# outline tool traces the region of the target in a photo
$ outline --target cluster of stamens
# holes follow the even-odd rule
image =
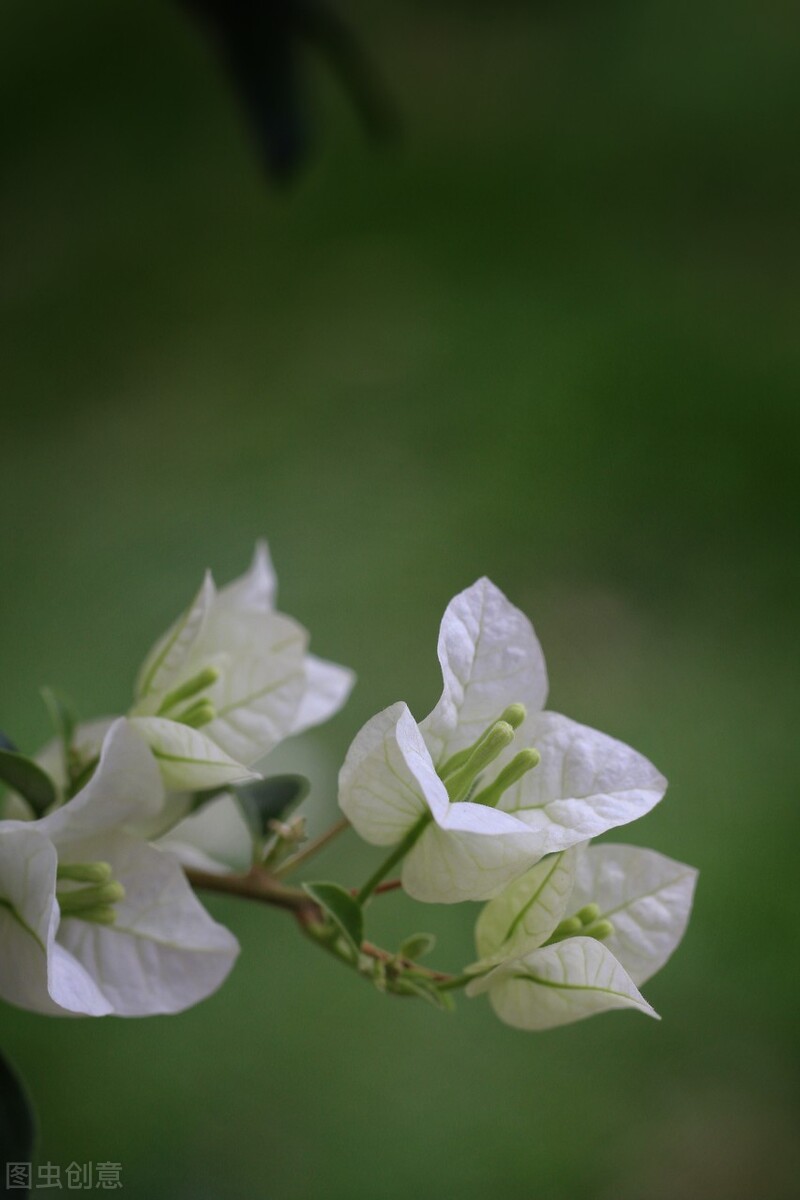
[[[591,903],[580,909],[577,914],[561,921],[551,936],[547,944],[552,944],[570,937],[579,936],[591,937],[601,941],[614,933],[614,926],[608,919],[600,919],[600,910],[597,904]]]
[[[98,924],[111,925],[116,921],[116,904],[125,897],[125,888],[114,879],[111,865],[105,862],[91,862],[89,863],[59,864],[57,870],[57,881],[89,885],[81,887],[57,888],[57,897],[62,918],[73,917]]]
[[[527,713],[523,704],[517,702],[507,707],[498,720],[492,723],[472,745],[452,755],[437,771],[445,785],[451,802],[467,800],[495,808],[505,791],[516,783],[540,762],[540,754],[533,748],[522,749],[504,766],[493,782],[480,790],[475,791],[480,773],[500,756],[514,740],[516,730],[523,724]]]
[[[174,689],[165,696],[156,714],[194,728],[199,728],[213,721],[216,716],[215,706],[207,697],[201,697],[200,693],[213,686],[221,675],[217,668],[210,666],[205,668],[196,675]],[[186,707],[180,708],[187,701]]]

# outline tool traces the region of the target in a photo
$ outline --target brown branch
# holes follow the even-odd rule
[[[192,887],[264,903],[292,913],[305,933],[310,926],[324,921],[324,912],[304,890],[284,885],[261,866],[256,865],[246,874],[220,874],[185,868],[186,877]],[[365,940],[361,946],[361,952],[366,956],[403,970],[413,971],[435,982],[445,982],[454,977],[448,974],[429,969]],[[390,891],[400,886],[400,880],[389,880],[375,890]]]

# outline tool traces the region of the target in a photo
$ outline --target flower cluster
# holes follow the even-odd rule
[[[405,703],[394,704],[367,723],[353,742],[340,775],[340,806],[359,833],[372,844],[395,846],[394,852],[365,888],[370,891],[395,863],[402,861],[402,886],[417,900],[444,903],[489,899],[476,928],[481,961],[470,968],[469,996],[488,991],[497,1015],[514,1026],[533,1029],[575,1020],[604,1008],[631,1006],[654,1015],[635,987],[661,966],[684,932],[692,899],[695,871],[653,853],[626,847],[584,847],[588,840],[646,814],[663,796],[667,782],[646,758],[617,740],[556,713],[544,711],[548,687],[544,657],[530,621],[485,577],[453,599],[444,613],[437,646],[444,688],[435,709],[418,725]],[[575,914],[561,921],[570,905]]]
[[[177,1012],[205,998],[224,981],[239,951],[235,937],[211,918],[195,896],[199,886],[257,899],[293,911],[305,933],[385,991],[426,997],[443,1007],[457,987],[470,996],[486,993],[499,1018],[521,1029],[545,1029],[609,1008],[632,1007],[655,1016],[637,988],[664,963],[684,934],[697,873],[652,851],[589,841],[648,812],[663,796],[667,782],[645,757],[615,739],[546,709],[547,678],[543,653],[529,620],[484,578],[451,600],[442,619],[438,650],[443,678],[442,697],[421,724],[401,702],[370,719],[353,741],[339,775],[339,804],[346,819],[306,846],[303,819],[286,820],[289,804],[303,792],[291,777],[263,780],[258,764],[281,741],[328,719],[344,705],[355,679],[349,670],[309,654],[307,631],[275,608],[276,579],[265,543],[259,543],[249,571],[220,590],[209,573],[186,611],[153,646],[140,669],[129,713],[76,725],[61,705],[54,705],[58,735],[33,761],[0,739],[0,779],[9,786],[0,810],[0,997],[42,1013],[142,1015]],[[426,935],[411,936],[393,953],[364,940],[364,918],[373,896],[399,886],[425,904],[487,901],[477,922],[477,960],[456,977],[425,968],[416,961],[432,944]],[[281,882],[348,826],[389,854],[360,888],[308,882],[295,889]]]

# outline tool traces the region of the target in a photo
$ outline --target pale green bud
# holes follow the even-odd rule
[[[498,721],[490,729],[484,737],[477,742],[465,763],[446,780],[447,791],[451,801],[461,800],[468,792],[470,787],[479,773],[492,763],[514,739],[514,729],[506,721]]]
[[[438,770],[439,777],[445,780],[466,763],[477,748],[488,738],[498,722],[493,722],[472,745],[456,752]],[[514,730],[520,727],[526,716],[526,710],[524,705],[520,703],[515,703],[508,706],[497,720],[506,723]]]
[[[177,715],[173,718],[180,723],[193,728],[199,728],[213,721],[216,716],[216,711],[212,703],[207,700],[201,700]]]
[[[562,920],[555,931],[555,936],[561,938],[571,936],[583,932],[583,925],[579,918],[576,916]]]
[[[613,935],[615,931],[613,924],[607,920],[603,920],[598,922],[586,931],[589,935],[598,940],[602,940]]]
[[[523,777],[526,773],[538,765],[540,758],[539,752],[532,748],[528,748],[521,751],[506,765],[493,782],[472,798],[472,802],[492,807],[496,806],[504,792]]]
[[[499,719],[506,722],[515,730],[519,728],[523,723],[527,714],[525,706],[519,702],[511,705],[506,708]]]
[[[91,862],[89,863],[77,863],[69,864],[59,863],[57,869],[57,879],[62,880],[67,880],[86,883],[103,884],[112,880],[112,869],[109,863],[103,862]]]
[[[105,906],[112,905],[124,898],[126,889],[117,881],[58,894],[58,899],[62,915],[83,914],[84,911],[88,911],[99,906]]]
[[[583,925],[589,925],[596,921],[600,915],[600,907],[595,903],[591,903],[580,909],[576,915]]]

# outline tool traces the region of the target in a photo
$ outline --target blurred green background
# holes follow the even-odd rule
[[[290,1200],[457,1196],[464,1200],[660,1200],[677,1196],[779,1200],[798,1195],[797,1098],[796,649],[798,418],[797,24],[792,5],[612,0],[523,3],[346,3],[343,8],[388,81],[403,116],[403,138],[384,152],[369,151],[330,72],[308,62],[321,143],[309,168],[290,190],[269,187],[211,49],[177,7],[154,0],[7,0],[0,12],[2,131],[2,585],[0,724],[30,751],[48,736],[37,687],[48,681],[69,691],[84,716],[124,709],[144,650],[188,600],[208,564],[223,582],[245,568],[256,535],[268,536],[281,580],[281,606],[309,626],[317,652],[355,667],[360,681],[349,705],[329,726],[277,752],[273,764],[312,775],[311,828],[334,819],[337,764],[363,720],[400,697],[421,717],[437,699],[436,627],[449,597],[486,572],[533,618],[550,663],[551,706],[631,742],[668,774],[671,791],[653,815],[616,835],[700,866],[696,913],[677,957],[646,989],[663,1022],[617,1013],[536,1037],[503,1028],[483,1001],[461,1001],[456,1017],[378,994],[304,943],[280,913],[219,901],[209,907],[240,936],[244,953],[224,990],[185,1016],[137,1021],[50,1021],[2,1007],[2,1043],[30,1083],[42,1115],[41,1161],[120,1160],[126,1196]],[[393,894],[374,906],[376,937],[435,929],[443,967],[458,968],[470,953],[474,907],[428,908]],[[378,856],[347,834],[313,870],[355,885]]]

